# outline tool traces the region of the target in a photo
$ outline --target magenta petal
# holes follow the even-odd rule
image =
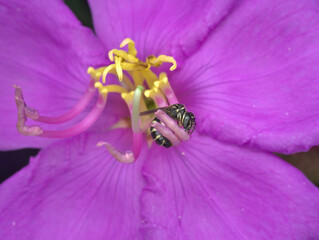
[[[182,70],[171,77],[171,85],[177,93],[177,98],[196,114],[198,123],[198,130],[220,140],[235,143],[239,145],[243,144],[274,152],[288,153],[307,150],[312,146],[319,144],[319,35],[319,6],[318,1],[307,0],[305,1],[259,1],[257,5],[247,1],[240,1],[236,9],[222,22],[193,56],[187,60]]]
[[[30,165],[11,178],[0,187],[0,239],[15,239],[75,239],[79,240],[84,239],[136,239],[138,234],[139,217],[139,197],[143,182],[140,172],[142,161],[138,161],[134,164],[121,164],[111,156],[106,149],[97,147],[96,143],[103,138],[115,144],[121,143],[120,147],[124,150],[130,147],[131,136],[125,130],[120,131],[113,131],[108,134],[92,137],[83,135],[73,139],[54,144],[40,152],[39,156],[31,160]]]
[[[183,58],[187,57],[195,51],[201,42],[205,40],[210,31],[219,23],[226,14],[232,11],[236,1],[228,0],[195,0],[188,0],[182,2],[178,0],[166,0],[158,1],[154,0],[146,1],[141,0],[133,1],[130,0],[120,1],[93,0],[89,1],[92,12],[94,22],[94,26],[98,36],[101,38],[108,49],[117,48],[124,39],[129,37],[135,41],[138,54],[142,59],[149,55],[158,55],[160,54],[173,55],[178,62],[179,66],[183,63]]]
[[[0,7],[0,65],[1,77],[0,86],[2,93],[0,97],[1,125],[0,133],[1,137],[1,149],[9,149],[23,147],[38,147],[45,146],[50,140],[20,136],[16,129],[17,113],[14,98],[14,84],[22,87],[27,104],[38,109],[41,114],[49,116],[54,116],[68,111],[81,98],[90,82],[90,78],[86,71],[89,66],[94,66],[103,63],[105,55],[105,50],[90,29],[83,27],[66,5],[61,1],[6,1],[0,0]]]
[[[319,239],[319,190],[299,171],[280,159],[271,155],[242,148],[221,144],[209,138],[195,134],[189,142],[164,151],[157,146],[150,152],[143,168],[143,173],[147,184],[142,193],[141,202],[142,215],[144,223],[141,229],[143,234],[151,239],[208,239],[227,239]]]

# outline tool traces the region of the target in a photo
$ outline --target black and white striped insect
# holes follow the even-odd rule
[[[154,109],[149,111],[141,112],[140,115],[145,115],[149,114],[154,113],[159,110],[161,110],[165,112],[169,117],[176,121],[179,126],[184,128],[184,129],[188,134],[192,134],[195,129],[196,125],[195,117],[193,113],[187,111],[185,106],[181,104],[174,104],[167,107]],[[172,145],[171,141],[161,134],[155,127],[151,126],[150,129],[151,136],[156,143],[167,148],[171,147]],[[156,122],[160,123],[164,125],[157,117],[155,117],[152,123],[156,123]]]

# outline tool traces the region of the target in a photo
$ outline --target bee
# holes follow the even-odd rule
[[[184,105],[180,104],[174,104],[167,107],[160,108],[154,109],[140,113],[140,116],[149,114],[154,113],[158,110],[162,110],[170,117],[175,120],[179,126],[184,128],[184,129],[188,134],[192,134],[195,129],[196,125],[195,117],[193,113],[191,112],[187,112],[186,108]],[[155,142],[159,145],[163,146],[166,148],[172,147],[172,143],[165,137],[155,128],[151,126],[150,129],[151,136]],[[156,123],[157,122],[163,124],[157,117],[155,117],[152,123]]]

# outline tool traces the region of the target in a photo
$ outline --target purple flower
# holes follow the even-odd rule
[[[306,150],[319,143],[319,67],[319,18],[317,1],[252,1],[120,1],[90,1],[96,34],[82,26],[62,1],[5,1],[1,0],[0,11],[1,35],[0,42],[1,76],[1,145],[3,150],[27,147],[39,147],[43,148],[37,157],[31,159],[30,165],[0,186],[0,239],[299,239],[319,239],[319,191],[300,172],[271,153],[291,153]],[[82,97],[90,84],[91,79],[86,70],[90,67],[98,68],[107,65],[105,53],[115,48],[128,36],[135,41],[139,59],[163,54],[174,57],[178,65],[174,72],[167,71],[168,63],[154,73],[165,72],[177,99],[196,115],[197,128],[189,140],[168,149],[154,144],[149,148],[146,143],[146,133],[142,137],[142,145],[138,159],[132,164],[119,163],[106,149],[96,147],[97,142],[106,140],[122,153],[136,145],[136,133],[127,128],[119,128],[131,114],[119,94],[108,93],[105,109],[90,128],[73,137],[59,140],[34,136],[22,136],[16,131],[17,115],[12,86],[16,84],[23,89],[25,100],[29,106],[36,107],[41,116],[57,116],[70,110]],[[83,112],[67,123],[60,125],[38,124],[42,129],[33,128],[30,132],[68,129],[90,116],[90,110],[95,109],[93,100]],[[19,129],[24,131],[24,115],[28,110],[29,118],[36,112],[24,108],[18,88]],[[109,75],[105,85],[119,83]]]

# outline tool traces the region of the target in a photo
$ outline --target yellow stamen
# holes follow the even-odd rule
[[[144,93],[145,97],[150,98],[152,98],[154,100],[158,107],[164,107],[168,105],[166,101],[166,99],[162,92],[161,92],[159,88],[155,87],[152,87],[154,88],[145,91]]]
[[[98,88],[100,94],[108,94],[109,92],[120,93],[122,97],[126,102],[130,109],[133,99],[133,95],[137,86],[146,86],[145,81],[148,87],[144,93],[147,99],[142,98],[141,103],[141,109],[146,110],[147,105],[145,101],[149,102],[151,98],[159,107],[168,106],[168,98],[166,98],[166,93],[170,93],[172,90],[170,87],[166,74],[161,74],[159,78],[150,68],[153,67],[158,67],[167,62],[172,64],[170,70],[176,69],[177,65],[173,57],[164,55],[154,56],[149,56],[145,62],[142,61],[136,57],[137,52],[135,48],[135,43],[130,38],[126,38],[120,45],[121,48],[128,46],[128,50],[127,51],[120,49],[112,49],[108,54],[109,59],[113,62],[112,64],[95,69],[92,67],[88,67],[88,72],[91,76],[92,79],[96,80],[95,88]],[[105,85],[107,75],[110,73],[116,76],[120,82],[120,85]],[[102,81],[98,82],[101,77]],[[131,77],[127,76],[128,73]]]
[[[127,75],[123,73],[123,80],[124,81],[120,82],[123,87],[129,90],[129,91],[134,90],[135,87],[134,86],[131,81]],[[116,70],[114,68],[112,69],[107,73],[110,73],[117,77],[118,77]],[[105,68],[104,66],[104,68],[101,74],[102,74]]]
[[[161,66],[163,62],[166,62],[174,64],[170,67],[171,72],[177,68],[177,64],[174,58],[169,56],[163,55],[159,55],[161,56],[156,57],[152,55],[147,58],[147,63],[151,64],[153,66],[157,67]]]
[[[105,69],[105,67],[97,68],[99,69],[94,69],[93,67],[89,67],[87,71],[88,74],[90,74],[92,80],[93,78],[96,81],[98,81],[102,75],[102,74]]]
[[[128,93],[122,93],[121,96],[122,98],[126,103],[132,115],[131,109],[132,111],[133,105],[133,101],[134,91],[132,91]]]
[[[114,56],[113,52],[117,49],[112,49],[112,50],[108,52],[108,56],[111,62],[115,61],[114,60],[114,58],[113,54]]]
[[[127,93],[128,91],[124,88],[118,85],[108,85],[106,86],[105,86],[108,91],[108,92],[123,93]]]
[[[161,73],[159,77],[159,81],[156,81],[154,84],[154,86],[158,87],[163,93],[167,98],[169,98],[176,103],[178,102],[175,95],[173,90],[168,80],[166,73]]]
[[[131,104],[133,100],[134,91],[132,91],[128,93],[122,93],[121,95],[122,99],[126,101],[126,102]]]
[[[108,66],[104,69],[102,76],[102,80],[104,84],[106,80],[106,77],[108,73],[109,72],[113,69],[115,69],[115,64],[112,64]]]
[[[122,62],[121,64],[121,68],[122,66],[123,70],[130,71],[142,71],[148,69],[148,64],[147,64],[143,62],[139,62],[135,64],[135,63]]]
[[[113,61],[114,61],[114,55],[119,57],[123,59],[128,62],[132,63],[136,63],[139,62],[139,59],[132,55],[122,50],[112,49],[114,50],[111,50],[108,54],[110,60]]]
[[[135,46],[135,42],[129,38],[125,38],[127,39],[124,39],[120,45],[120,48],[122,48],[127,45],[128,45],[128,53],[134,56],[138,55],[137,54],[137,52]]]
[[[139,85],[143,85],[144,78],[142,77],[144,76],[142,76],[140,71],[130,71],[128,72],[134,81],[135,87],[137,87]]]
[[[151,88],[152,88],[155,81],[159,80],[158,79],[156,75],[157,74],[155,74],[150,70],[144,70],[146,71],[141,71],[142,76],[143,76],[147,83],[150,89]]]
[[[111,92],[118,93],[127,93],[128,91],[124,88],[118,85],[111,85],[103,86],[103,84],[99,82],[96,82],[94,86],[96,87],[94,88],[98,88],[99,92],[102,93],[107,93]]]
[[[115,65],[117,74],[118,76],[118,78],[121,82],[123,79],[123,73],[121,65],[121,61],[122,62],[120,57],[115,57]]]
[[[163,89],[162,88],[164,87],[168,85],[166,84],[169,84],[167,76],[165,73],[161,73],[159,77],[159,80],[155,81],[154,84],[155,87]]]
[[[102,95],[106,96],[108,93],[108,91],[106,87],[101,84],[103,83],[97,82],[96,82],[94,86],[97,88],[98,88],[99,93]]]
[[[177,68],[177,64],[173,57],[164,55],[154,56],[148,56],[144,62],[137,57],[137,51],[135,47],[135,43],[129,38],[125,38],[120,45],[120,48],[127,46],[127,51],[124,49],[112,49],[108,54],[111,64],[96,69],[92,67],[88,68],[87,72],[95,82],[94,86],[98,89],[99,94],[99,99],[103,99],[103,107],[107,99],[108,93],[116,93],[121,94],[122,99],[126,102],[130,112],[130,118],[123,119],[111,127],[112,129],[116,128],[131,127],[133,131],[134,143],[133,149],[134,155],[138,156],[141,142],[141,132],[146,132],[154,118],[154,114],[147,114],[154,112],[149,110],[168,106],[170,104],[179,103],[173,90],[170,85],[166,74],[162,72],[159,76],[152,71],[152,67],[158,67],[165,63],[171,63],[170,70],[172,71]],[[113,83],[114,78],[107,81],[113,84],[106,84],[106,76],[110,73],[117,77],[120,83]],[[114,149],[110,153],[117,153],[116,158],[124,160],[128,158]],[[148,143],[151,144],[154,142],[148,133]],[[147,112],[145,113],[140,116],[140,112]],[[162,145],[166,143],[162,140]],[[186,115],[183,115],[183,120]]]
[[[159,93],[159,89],[157,88],[151,88],[153,89],[146,90],[144,93],[145,97],[151,98],[155,97],[155,95]]]

